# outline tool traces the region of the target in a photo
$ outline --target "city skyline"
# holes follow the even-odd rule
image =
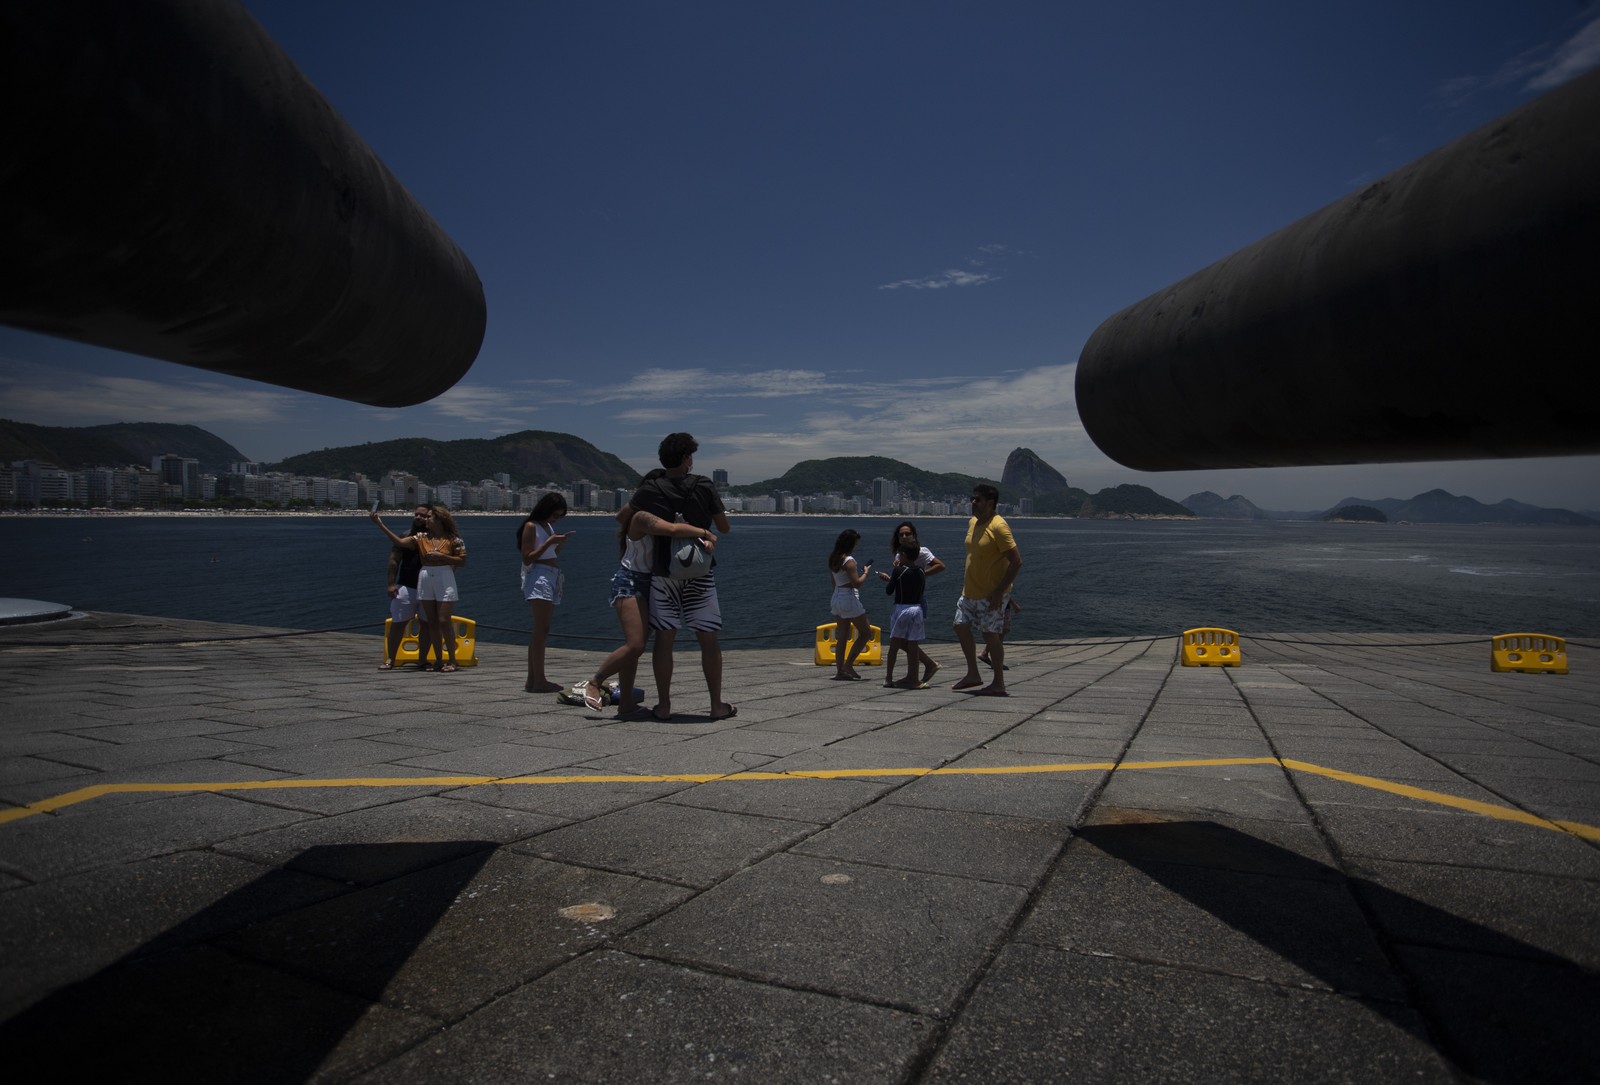
[[[694,431],[703,465],[725,468],[736,485],[777,477],[800,460],[880,454],[930,469],[999,477],[1009,449],[1028,446],[1080,488],[1141,484],[1176,500],[1204,489],[1278,509],[1327,507],[1346,496],[1405,497],[1438,487],[1491,504],[1507,497],[1546,507],[1600,508],[1600,457],[1170,473],[1139,473],[1106,460],[1083,435],[1073,402],[1073,369],[1084,342],[1105,317],[1518,106],[1600,61],[1600,9],[1591,3],[1352,5],[1318,10],[1148,4],[1093,11],[1029,4],[971,11],[823,3],[789,11],[713,2],[679,9],[632,2],[579,7],[355,1],[330,7],[252,0],[244,5],[474,261],[489,299],[489,330],[478,362],[458,386],[429,404],[395,411],[361,406],[0,328],[0,415],[47,426],[160,420],[201,425],[261,462],[346,444],[415,436],[454,440],[536,428],[574,434],[646,471],[665,431]]]

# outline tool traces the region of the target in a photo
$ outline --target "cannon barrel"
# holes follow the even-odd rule
[[[1108,318],[1081,351],[1075,395],[1083,426],[1101,450],[1124,465],[1145,471],[1540,456],[1600,452],[1600,391],[1595,350],[1600,230],[1600,70],[1565,85]]]
[[[11,0],[0,6],[0,82],[8,108],[7,137],[0,150],[0,323],[292,388],[383,406],[420,403],[450,388],[470,367],[482,342],[486,318],[482,284],[468,259],[254,20],[235,0]]]

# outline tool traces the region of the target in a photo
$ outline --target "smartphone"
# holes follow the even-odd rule
[[[371,507],[371,513],[377,513],[379,506],[379,501],[373,500]]]

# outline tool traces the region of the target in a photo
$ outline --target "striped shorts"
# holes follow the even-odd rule
[[[652,577],[649,620],[651,627],[658,630],[673,630],[684,628],[699,632],[714,632],[720,630],[722,622],[715,582],[715,575],[713,571],[695,579],[675,581],[667,577],[659,576]]]

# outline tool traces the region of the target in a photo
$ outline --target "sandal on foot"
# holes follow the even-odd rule
[[[390,661],[386,660],[378,666],[378,670],[389,670],[394,669],[394,664]]]
[[[444,673],[453,673],[458,669],[455,663],[447,663],[438,668],[439,672]]]
[[[599,712],[604,708],[608,701],[604,687],[594,679],[590,679],[586,684],[583,699],[585,706],[592,711]],[[596,693],[590,694],[591,689],[599,691]]]

